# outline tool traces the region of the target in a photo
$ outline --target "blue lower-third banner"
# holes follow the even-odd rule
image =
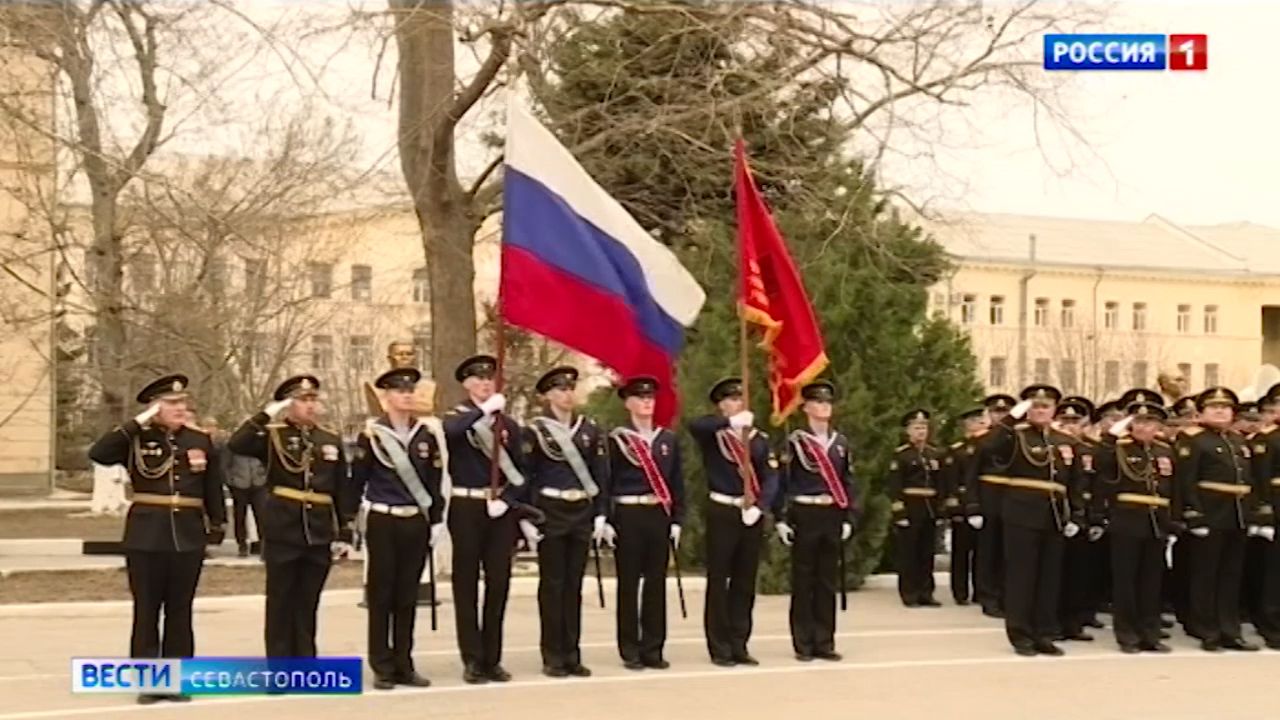
[[[177,659],[116,658],[72,658],[73,693],[181,694],[186,695],[279,694],[360,694],[362,690],[362,661],[358,658],[271,658],[249,657],[197,657]]]

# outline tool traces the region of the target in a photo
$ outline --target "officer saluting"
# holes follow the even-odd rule
[[[636,377],[628,380],[617,390],[629,414],[629,422],[611,431],[612,447],[608,494],[612,504],[612,523],[602,527],[603,538],[616,537],[616,559],[618,579],[617,628],[619,651],[627,670],[666,669],[670,664],[662,657],[666,636],[666,575],[670,551],[678,548],[685,508],[681,458],[677,438],[671,430],[653,425],[653,415],[658,382],[653,377]]]
[[[996,457],[988,452],[969,465],[967,485],[971,506],[967,512],[969,525],[978,532],[976,596],[985,616],[1004,618],[1005,561],[1004,554],[1004,525],[1002,515],[1004,468],[998,466]],[[990,428],[995,428],[1008,414],[1016,402],[1012,396],[994,393],[983,400]],[[979,441],[980,445],[993,435],[989,430]]]
[[[700,450],[706,474],[710,500],[706,508],[706,543],[707,585],[704,624],[709,654],[713,663],[719,666],[758,665],[747,649],[752,623],[752,614],[763,529],[763,509],[771,507],[777,488],[777,460],[770,448],[767,435],[753,427],[754,415],[746,409],[741,378],[729,377],[718,382],[710,389],[709,398],[720,412],[691,420],[689,429]]]
[[[457,637],[467,683],[506,682],[512,677],[501,665],[504,614],[509,591],[512,555],[517,541],[519,524],[512,506],[525,502],[526,484],[521,468],[523,461],[518,423],[500,414],[505,407],[505,396],[495,393],[496,358],[488,355],[478,355],[465,359],[455,370],[455,379],[466,389],[469,398],[445,415],[443,424],[447,445],[452,499],[448,522],[453,550],[453,586]],[[501,439],[498,464],[502,484],[495,493],[490,487],[495,431]],[[480,568],[484,567],[485,585],[482,622],[477,615]],[[534,544],[532,527],[527,525],[530,542]]]
[[[261,525],[263,536],[263,559],[266,565],[266,609],[265,640],[267,657],[316,657],[317,613],[320,595],[332,563],[331,543],[351,543],[353,522],[359,499],[348,479],[348,466],[342,452],[342,440],[335,432],[317,425],[320,383],[313,375],[288,377],[273,393],[274,400],[240,426],[227,443],[232,452],[260,459],[266,466],[268,495]]]
[[[418,586],[429,550],[444,534],[443,518],[445,503],[441,490],[442,459],[433,433],[414,415],[415,387],[422,374],[415,368],[396,368],[383,373],[373,384],[383,392],[384,414],[368,423],[358,439],[355,459],[352,465],[353,493],[369,502],[366,535],[368,562],[368,622],[369,664],[375,675],[374,688],[391,690],[397,684],[425,687],[431,682],[415,671],[412,657]]]
[[[123,543],[134,609],[130,643],[131,658],[177,658],[193,656],[192,604],[202,566],[206,544],[220,544],[226,532],[221,470],[210,436],[186,424],[187,377],[176,374],[160,378],[143,388],[136,399],[148,408],[133,419],[101,436],[89,450],[89,458],[97,464],[126,466],[134,493],[125,524]],[[142,695],[137,702],[148,705],[166,696]],[[160,613],[164,614],[163,640],[159,628]],[[190,700],[184,695],[167,696],[175,701]]]
[[[853,535],[857,511],[856,485],[848,439],[832,428],[834,385],[821,379],[801,388],[802,409],[807,419],[806,427],[793,431],[788,440],[782,491],[778,493],[774,509],[774,518],[786,518],[775,525],[779,540],[792,548],[790,626],[796,659],[805,662],[817,659],[836,661],[843,659],[834,646],[839,559],[844,545]]]
[[[977,488],[969,486],[970,468],[976,460],[977,443],[988,430],[984,407],[977,407],[963,412],[959,418],[963,427],[964,439],[952,444],[943,462],[943,484],[946,489],[944,512],[951,517],[951,588],[956,605],[965,606],[976,596],[976,575],[977,531],[967,522],[969,514],[978,515],[979,506],[976,500]]]
[[[933,564],[937,522],[941,516],[938,500],[941,483],[941,451],[928,443],[930,413],[918,408],[904,415],[901,421],[909,442],[897,447],[890,463],[886,487],[891,506],[895,531],[899,595],[905,607],[940,607],[934,596]]]
[[[579,374],[576,368],[564,366],[551,369],[536,382],[536,390],[546,401],[546,412],[535,417],[526,431],[525,454],[534,501],[546,516],[542,539],[538,544],[539,576],[538,595],[543,673],[551,677],[588,677],[591,671],[582,664],[580,650],[582,585],[594,525],[600,525],[602,541],[607,502],[600,490],[607,478],[608,461],[605,435],[595,421],[575,412],[575,390]]]

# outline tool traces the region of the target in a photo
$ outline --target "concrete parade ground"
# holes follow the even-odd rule
[[[598,608],[594,586],[584,597],[584,661],[595,673],[587,679],[550,679],[541,675],[534,579],[515,580],[507,617],[505,666],[515,677],[509,684],[463,685],[449,601],[440,608],[440,632],[430,632],[428,609],[421,608],[417,633],[416,668],[434,681],[429,689],[371,690],[357,697],[197,697],[191,703],[137,706],[130,695],[71,695],[69,673],[71,657],[116,657],[126,654],[130,610],[128,602],[79,603],[0,606],[0,719],[141,717],[150,720],[422,719],[483,718],[540,719],[745,718],[816,720],[820,718],[930,718],[999,720],[1061,718],[1100,720],[1147,717],[1212,719],[1273,717],[1280,652],[1204,654],[1176,630],[1171,655],[1121,655],[1109,631],[1094,631],[1094,643],[1065,643],[1065,658],[1018,658],[1008,648],[1000,622],[983,617],[975,607],[901,608],[889,577],[878,577],[866,589],[850,595],[849,611],[840,615],[837,644],[844,661],[800,663],[793,659],[787,628],[787,597],[760,597],[751,651],[762,662],[758,668],[717,668],[709,663],[702,631],[702,583],[696,578],[686,579],[690,618],[681,621],[673,584],[669,600],[669,670],[625,671],[615,651],[612,589],[608,588],[608,610]],[[201,655],[256,655],[262,652],[262,597],[201,598],[196,605],[197,652]],[[322,604],[319,641],[322,655],[348,656],[365,654],[365,612],[357,607],[358,591],[327,591]]]

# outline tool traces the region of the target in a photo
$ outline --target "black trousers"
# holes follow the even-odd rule
[[[1005,583],[1005,622],[1008,639],[1015,646],[1023,646],[1039,641],[1050,641],[1056,636],[1064,544],[1062,535],[1055,529],[1036,530],[1007,524],[1004,529]]]
[[[743,525],[741,509],[709,501],[706,511],[706,560],[707,586],[704,611],[704,627],[711,659],[733,660],[747,655],[747,645],[750,638],[763,531],[763,519],[750,527]]]
[[[266,653],[267,657],[316,657],[316,646],[317,616],[320,595],[332,564],[329,545],[298,547],[264,544],[264,559],[266,566],[266,612],[265,633]]]
[[[1247,537],[1242,571],[1241,604],[1241,620],[1251,622],[1256,626],[1263,614],[1263,589],[1265,574],[1267,549],[1272,543],[1260,537]]]
[[[1202,640],[1219,641],[1239,638],[1241,634],[1240,607],[1240,594],[1247,533],[1241,529],[1223,530],[1211,529],[1208,537],[1197,538],[1192,559],[1190,594],[1190,607],[1192,627]]]
[[[430,524],[424,516],[401,517],[370,511],[367,518],[366,538],[368,557],[368,630],[369,664],[375,674],[386,677],[407,676],[414,672],[412,657],[416,616],[418,584],[429,552]]]
[[[1118,535],[1111,535],[1112,603],[1114,631],[1117,642],[1124,647],[1159,643],[1161,628],[1161,587],[1164,568],[1164,552],[1166,540],[1149,537],[1142,538]]]
[[[1280,643],[1280,538],[1276,541],[1269,542],[1264,554],[1263,563],[1263,576],[1260,609],[1260,615],[1254,617],[1254,626],[1269,644]]]
[[[129,586],[134,601],[130,645],[130,656],[140,658],[170,658],[189,657],[194,655],[193,612],[192,606],[204,559],[202,551],[189,552],[141,551],[130,550],[125,554]],[[163,612],[163,634],[160,629],[160,617]]]
[[[589,502],[572,503],[551,499],[540,498],[540,505],[547,514],[546,536],[538,545],[539,576],[538,599],[541,632],[540,643],[543,665],[568,669],[581,664],[580,640],[581,636],[582,588],[590,545],[590,512],[582,513],[577,507],[590,508]]]
[[[1096,575],[1094,569],[1094,544],[1088,541],[1084,528],[1074,538],[1064,539],[1061,594],[1059,601],[1059,630],[1066,635],[1080,634],[1088,620],[1093,618],[1096,608]]]
[[[245,545],[248,541],[248,532],[247,511],[252,508],[255,527],[260,542],[262,538],[262,528],[261,524],[266,502],[267,490],[264,486],[245,488],[230,488],[233,507],[234,537],[238,545]]]
[[[984,609],[995,610],[1004,608],[1005,592],[1005,528],[1001,517],[986,516],[983,528],[978,532],[977,569],[977,599]]]
[[[789,617],[794,651],[799,654],[812,655],[834,651],[835,643],[837,581],[842,525],[846,518],[845,512],[834,506],[816,506],[792,505],[788,514],[795,534],[792,550],[791,581],[792,590]]]
[[[1167,602],[1173,609],[1176,618],[1188,632],[1194,632],[1190,609],[1190,591],[1192,559],[1195,554],[1194,550],[1199,539],[1187,532],[1178,535],[1170,553],[1170,562],[1166,574],[1163,594]]]
[[[502,658],[503,626],[510,585],[511,562],[518,534],[517,520],[511,511],[494,520],[488,516],[484,499],[455,498],[451,504],[448,522],[453,547],[452,568],[457,640],[462,661],[466,665],[474,665],[482,669],[490,669],[500,664]],[[479,590],[481,568],[484,573],[484,593],[482,607]]]
[[[935,538],[935,526],[932,520],[922,520],[912,519],[910,525],[905,528],[894,526],[896,563],[898,574],[898,590],[902,603],[910,605],[916,605],[933,599],[935,584],[933,577]]]
[[[977,597],[976,587],[977,569],[976,559],[977,551],[978,533],[967,523],[962,516],[951,522],[951,588],[953,599],[958,603],[965,603]]]
[[[670,519],[661,506],[636,506],[618,505],[614,514],[618,536],[615,554],[618,588],[617,615],[617,638],[620,655],[624,661],[661,661],[667,632],[666,611],[666,576],[669,557],[669,535]]]
[[[1090,548],[1088,561],[1090,578],[1090,598],[1091,612],[1088,619],[1096,619],[1096,614],[1106,608],[1112,601],[1112,552],[1111,545],[1112,537],[1111,533],[1106,533],[1096,541],[1089,544]],[[1163,550],[1161,556],[1161,565],[1162,573],[1164,568]]]

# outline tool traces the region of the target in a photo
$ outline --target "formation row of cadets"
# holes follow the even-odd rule
[[[927,443],[929,413],[915,410],[903,418],[909,442],[898,448],[886,483],[893,507],[900,596],[906,606],[934,606],[932,573],[935,526],[952,523],[952,591],[958,604],[968,604],[972,587],[986,614],[1004,618],[1010,643],[1019,655],[1062,654],[1054,640],[1092,640],[1083,627],[1098,626],[1095,613],[1110,596],[1116,641],[1124,652],[1169,652],[1161,609],[1169,599],[1187,632],[1207,651],[1258,649],[1240,636],[1242,607],[1271,648],[1280,649],[1280,546],[1276,545],[1273,495],[1280,486],[1280,435],[1274,423],[1280,385],[1265,393],[1256,429],[1237,423],[1237,411],[1250,412],[1228,388],[1215,387],[1166,408],[1159,393],[1137,388],[1096,410],[1086,398],[1062,396],[1056,388],[1036,384],[1022,391],[1022,402],[997,394],[963,416],[966,437],[943,452]],[[1256,553],[1256,563],[1248,574],[1242,569],[1249,551]],[[1166,568],[1165,549],[1173,541],[1173,565]],[[1084,431],[1092,420],[1098,420],[1098,437]]]
[[[672,430],[653,425],[655,378],[631,378],[618,389],[630,420],[609,432],[573,410],[577,370],[553,368],[536,383],[547,410],[523,428],[502,413],[506,400],[494,391],[495,358],[481,354],[464,361],[454,372],[469,398],[443,417],[451,497],[441,496],[443,451],[412,411],[416,369],[392,369],[376,381],[386,396],[386,413],[366,425],[349,467],[338,434],[318,424],[320,380],[308,374],[289,378],[275,390],[272,401],[238,428],[227,443],[231,452],[260,459],[266,467],[268,495],[261,524],[266,572],[265,648],[267,657],[314,657],[318,601],[337,547],[351,542],[354,519],[362,500],[368,509],[369,660],[377,688],[430,684],[412,665],[417,585],[428,551],[449,532],[453,542],[453,588],[458,642],[466,683],[510,680],[500,661],[512,555],[520,537],[539,553],[542,671],[552,677],[589,675],[580,653],[581,586],[590,545],[614,547],[617,571],[617,646],[625,668],[666,669],[666,575],[671,553],[679,547],[686,506],[679,444]],[[764,513],[772,513],[780,541],[793,548],[790,624],[797,660],[840,660],[834,641],[838,557],[854,530],[858,511],[848,439],[831,426],[834,386],[816,381],[801,389],[807,425],[789,435],[781,462],[743,404],[741,382],[731,377],[713,386],[709,398],[718,411],[690,423],[708,475],[706,632],[709,656],[717,665],[756,664],[748,649]],[[127,465],[134,490],[124,541],[134,610],[130,652],[134,657],[185,657],[194,654],[191,608],[207,543],[220,544],[226,531],[220,472],[209,436],[186,423],[187,377],[172,374],[147,385],[136,398],[147,409],[96,441],[89,454],[96,463]],[[166,698],[144,694],[143,704]],[[501,476],[494,492],[491,471]]]

